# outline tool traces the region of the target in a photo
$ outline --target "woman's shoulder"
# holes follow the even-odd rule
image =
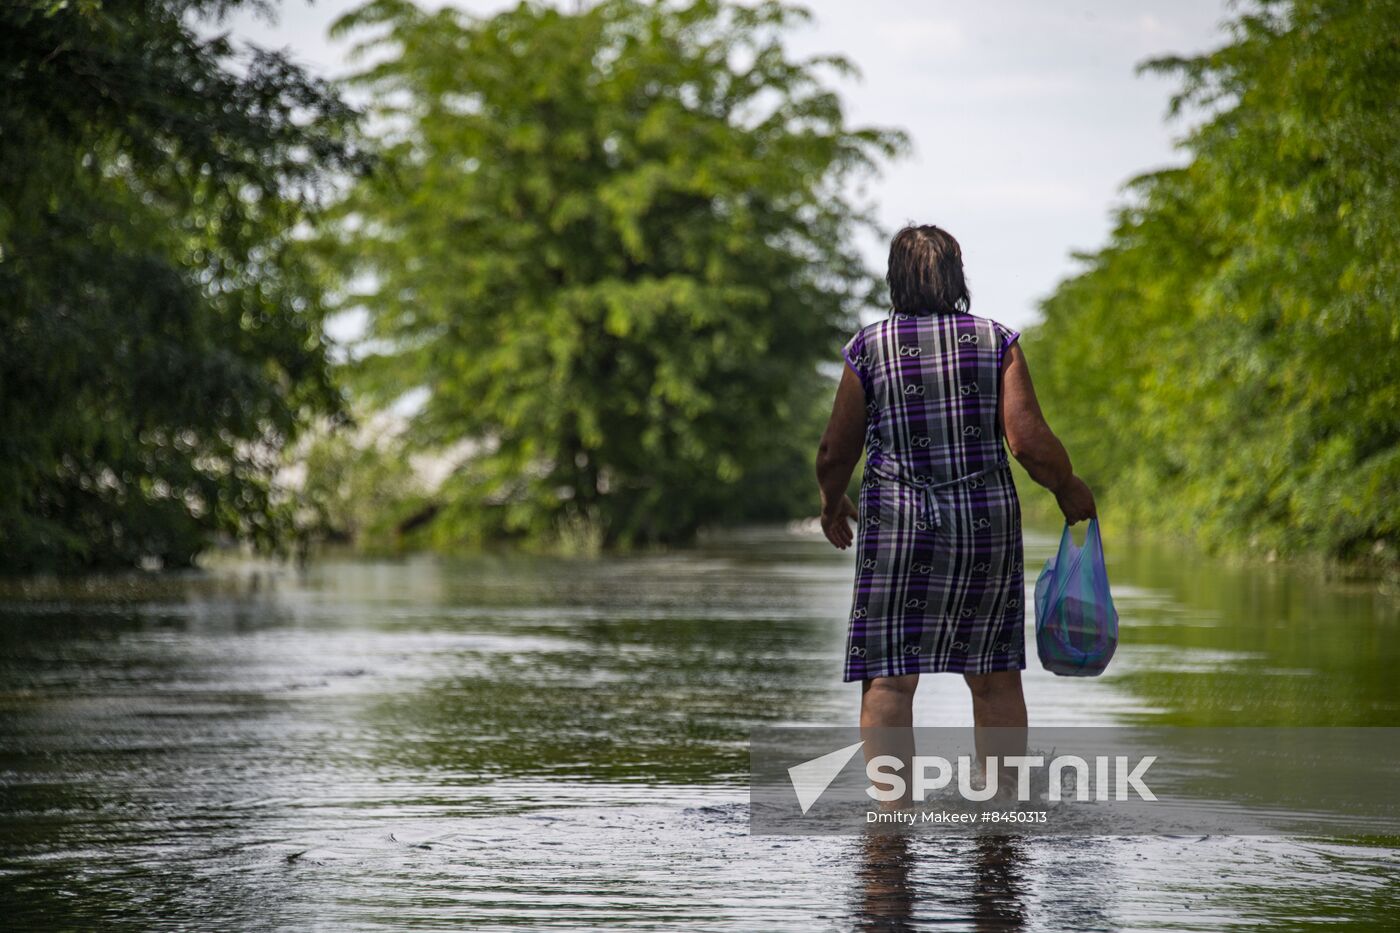
[[[977,341],[983,345],[988,352],[994,352],[999,366],[1007,352],[1020,338],[1020,330],[989,317],[976,316],[968,314],[967,317],[972,318],[971,323],[984,339]]]
[[[864,325],[857,329],[849,339],[847,345],[851,347],[861,347],[878,344],[882,333],[889,324],[889,319],[885,318]]]
[[[869,337],[877,334],[889,325],[891,319],[888,316],[863,325],[855,331],[855,336],[862,336]]]
[[[959,316],[967,319],[967,326],[987,331],[995,335],[998,343],[1004,346],[1014,342],[1020,335],[1019,330],[993,318],[965,313]]]
[[[974,314],[970,312],[965,312],[952,316],[958,320],[965,321],[968,326],[1001,327],[1007,326],[996,319],[986,316]]]
[[[934,327],[938,329],[951,325],[954,332],[975,331],[994,334],[997,342],[1005,347],[1020,337],[1020,331],[995,319],[965,312],[946,316],[913,314],[896,312],[858,328],[848,342],[849,346],[877,345],[892,332],[899,336],[908,328],[915,328],[922,332],[922,327]]]

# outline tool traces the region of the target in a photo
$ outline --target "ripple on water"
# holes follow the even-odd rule
[[[0,605],[1,910],[17,928],[153,927],[157,917],[173,928],[403,929],[412,927],[774,930],[935,928],[953,930],[1220,930],[1338,918],[1378,927],[1400,911],[1396,849],[1323,839],[1191,838],[750,837],[745,736],[753,724],[850,721],[859,691],[836,682],[850,592],[850,555],[835,554],[810,535],[755,531],[709,541],[695,552],[556,562],[530,558],[324,563],[304,573],[229,570],[203,576],[8,588]],[[1037,724],[1099,724],[1165,717],[1213,700],[1192,684],[1218,684],[1234,708],[1284,682],[1337,690],[1321,665],[1345,658],[1306,644],[1237,638],[1242,592],[1264,593],[1271,625],[1288,614],[1279,579],[1252,580],[1208,598],[1120,545],[1114,554],[1125,644],[1106,678],[1088,681],[1051,677],[1031,664],[1025,688]],[[960,678],[924,677],[917,721],[952,725],[971,721]],[[1329,694],[1327,709],[1377,708],[1387,693]],[[1369,608],[1347,595],[1336,622],[1366,633]],[[1056,537],[1028,535],[1027,564],[1044,559]],[[1214,619],[1212,624],[1172,626],[1172,619]]]

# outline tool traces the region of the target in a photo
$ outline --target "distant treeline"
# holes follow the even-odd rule
[[[356,82],[375,104],[368,120],[286,58],[212,37],[208,23],[261,0],[39,0],[0,7],[0,571],[189,563],[214,540],[269,547],[322,538],[393,547],[496,543],[589,548],[687,540],[704,524],[788,518],[811,510],[810,457],[833,387],[819,367],[885,293],[854,241],[873,221],[853,182],[905,148],[899,132],[851,125],[827,78],[852,69],[841,57],[793,58],[782,40],[805,11],[781,2],[603,0],[567,9],[527,2],[485,19],[397,0],[365,2],[336,26],[371,52]],[[1399,0],[1305,0],[1249,6],[1219,53],[1150,64],[1184,76],[1179,106],[1208,116],[1186,141],[1191,165],[1140,179],[1108,245],[1045,304],[1045,323],[1025,340],[1048,412],[1110,510],[1230,546],[1395,559],[1400,518],[1400,241]],[[327,314],[352,310],[368,323],[363,339],[337,357],[323,334]]]
[[[1186,534],[1223,548],[1394,561],[1400,554],[1400,32],[1400,0],[1300,0],[1253,5],[1231,24],[1231,42],[1209,55],[1151,61],[1143,67],[1180,74],[1185,85],[1172,106],[1201,120],[1183,141],[1190,164],[1137,179],[1106,248],[1082,258],[1085,270],[1064,282],[1043,305],[1044,322],[1026,336],[1027,351],[1046,412],[1112,516]]]

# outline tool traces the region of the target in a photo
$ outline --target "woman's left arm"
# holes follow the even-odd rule
[[[816,472],[822,499],[821,524],[826,537],[839,549],[845,549],[852,543],[853,534],[846,518],[857,519],[857,511],[846,492],[852,474],[862,455],[866,425],[865,397],[860,379],[850,366],[846,364],[836,395],[831,417],[821,440],[816,460]]]

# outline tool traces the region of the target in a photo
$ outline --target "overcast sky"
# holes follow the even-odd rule
[[[913,140],[913,154],[892,165],[869,190],[883,223],[892,230],[907,221],[940,224],[960,239],[974,296],[973,311],[1018,327],[1035,320],[1037,302],[1075,268],[1070,253],[1102,245],[1124,181],[1145,171],[1183,161],[1173,142],[1185,128],[1163,119],[1175,81],[1133,73],[1139,61],[1166,53],[1193,53],[1216,47],[1224,40],[1220,25],[1229,13],[1224,0],[972,0],[808,0],[815,22],[792,33],[788,47],[796,53],[840,52],[863,72],[860,81],[838,81],[852,124],[904,127]],[[265,46],[290,49],[296,59],[328,77],[346,72],[346,43],[330,42],[327,25],[358,0],[285,0],[275,25],[244,14],[227,24],[237,35]],[[515,3],[463,0],[456,6],[488,14]],[[884,271],[885,244],[865,243],[873,268]]]

